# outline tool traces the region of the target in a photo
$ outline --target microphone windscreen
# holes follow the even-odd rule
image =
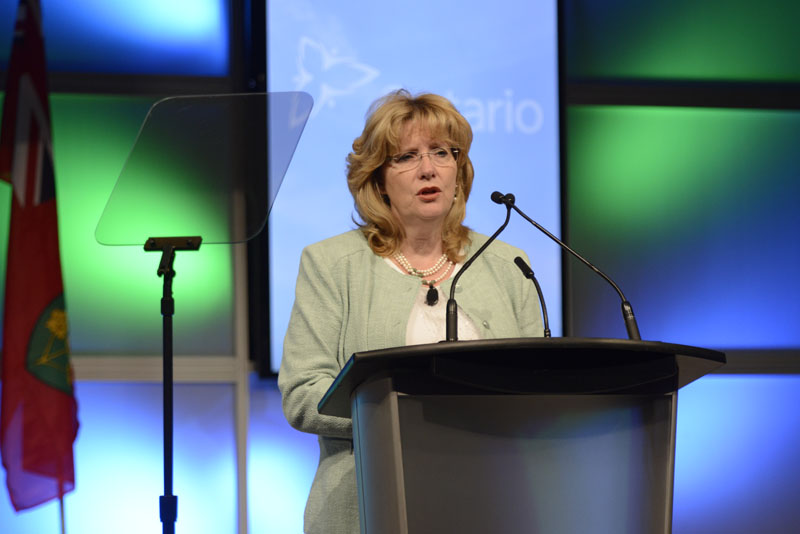
[[[515,264],[519,267],[523,274],[526,278],[532,279],[534,275],[532,270],[530,267],[521,257],[517,256],[514,260]]]

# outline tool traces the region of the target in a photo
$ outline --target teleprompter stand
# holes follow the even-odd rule
[[[172,97],[159,101],[151,107],[95,231],[96,240],[104,245],[144,246],[146,252],[162,253],[157,273],[163,280],[163,294],[161,299],[163,358],[164,493],[159,500],[159,513],[164,534],[174,534],[177,520],[177,496],[173,494],[174,407],[173,402],[173,320],[175,304],[172,292],[175,256],[177,251],[198,251],[201,244],[230,244],[247,242],[265,228],[268,215],[312,107],[311,97],[304,92]],[[239,515],[239,532],[246,532],[246,516]]]
[[[164,534],[174,534],[177,517],[177,497],[173,493],[173,422],[174,418],[173,399],[173,329],[174,301],[172,293],[172,283],[175,273],[173,267],[176,251],[195,251],[199,249],[202,240],[200,236],[184,237],[150,238],[145,242],[144,251],[161,251],[162,255],[157,274],[163,278],[163,292],[161,302],[163,346],[163,422],[164,494],[159,501],[159,510]]]

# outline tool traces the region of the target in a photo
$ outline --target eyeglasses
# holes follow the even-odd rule
[[[391,161],[394,167],[401,171],[416,169],[421,163],[423,156],[427,155],[432,163],[437,166],[442,167],[448,166],[457,160],[460,150],[459,148],[443,148],[439,147],[434,149],[429,152],[409,152],[398,155],[388,157],[386,161]]]

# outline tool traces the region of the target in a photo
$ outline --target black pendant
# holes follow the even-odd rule
[[[434,306],[438,301],[439,297],[437,289],[431,284],[426,295],[426,304],[430,306]]]

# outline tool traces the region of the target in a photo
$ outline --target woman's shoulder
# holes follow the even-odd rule
[[[312,244],[305,247],[305,251],[310,254],[331,257],[343,257],[358,253],[362,253],[370,250],[365,237],[361,231],[357,229],[348,231]]]
[[[517,247],[497,239],[482,253],[485,255],[498,257],[508,261],[513,261],[515,257],[520,256],[524,258],[527,257],[524,251]],[[471,231],[469,235],[471,242],[467,252],[467,257],[469,257],[489,239],[489,236],[477,232]]]

